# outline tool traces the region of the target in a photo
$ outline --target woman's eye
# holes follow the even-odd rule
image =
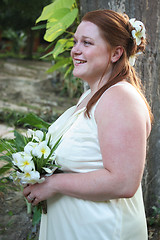
[[[77,41],[75,40],[73,40],[73,44],[76,45]]]
[[[88,41],[84,41],[84,45],[87,46],[87,45],[91,45],[92,43]]]

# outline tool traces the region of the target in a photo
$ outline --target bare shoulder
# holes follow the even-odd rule
[[[105,127],[110,126],[111,127],[116,124],[120,124],[123,127],[131,126],[134,128],[133,129],[137,127],[145,127],[146,129],[146,135],[148,136],[150,132],[151,127],[148,109],[142,97],[135,88],[131,85],[127,83],[122,85],[117,85],[107,90],[102,96],[98,104],[97,105],[95,112],[95,118],[98,125],[107,126]]]

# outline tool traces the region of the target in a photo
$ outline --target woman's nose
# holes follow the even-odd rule
[[[77,43],[73,46],[72,51],[74,54],[81,54],[82,50],[80,45],[81,44]]]

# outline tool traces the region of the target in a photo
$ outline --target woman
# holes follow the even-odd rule
[[[74,37],[74,46],[71,52],[74,65],[73,75],[87,82],[91,89],[83,94],[77,105],[70,109],[51,126],[49,131],[53,133],[58,125],[60,130],[65,121],[67,127],[60,144],[56,151],[56,162],[61,165],[63,173],[49,176],[43,184],[30,185],[24,189],[24,194],[28,201],[35,205],[42,201],[47,199],[48,213],[42,216],[40,235],[40,240],[80,240],[84,239],[101,240],[147,240],[147,229],[141,187],[141,181],[145,164],[146,148],[146,142],[151,130],[151,123],[152,115],[148,104],[141,91],[140,84],[134,69],[131,65],[131,59],[133,65],[134,55],[145,49],[145,28],[143,23],[127,17],[110,10],[97,10],[86,14],[78,27]]]

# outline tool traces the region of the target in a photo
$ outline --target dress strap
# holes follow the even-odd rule
[[[110,90],[110,89],[119,85],[127,85],[131,86],[131,84],[127,82],[119,82],[115,84],[108,88],[101,96],[98,100],[95,105],[97,106],[102,97],[104,93]]]
[[[86,98],[84,97],[88,97],[87,96],[91,91],[89,88],[87,91],[83,93],[78,102],[76,106],[80,106],[78,105]]]
[[[97,101],[93,107],[92,110],[91,109],[93,116],[95,111],[95,110],[97,106],[105,92],[109,91],[110,89],[119,85],[125,85],[132,86],[130,83],[126,82],[119,82],[115,84],[110,87],[106,90],[104,92]]]

